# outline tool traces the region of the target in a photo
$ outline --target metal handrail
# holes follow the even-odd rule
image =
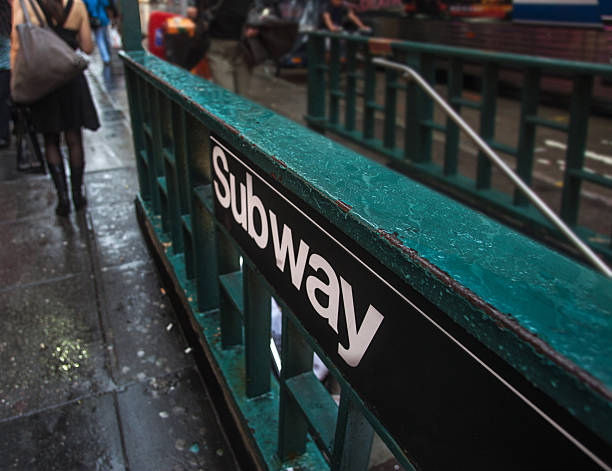
[[[374,58],[372,62],[381,66],[398,70],[404,72],[404,77],[415,81],[444,111],[469,137],[491,161],[499,167],[502,171],[527,197],[530,201],[563,235],[567,237],[580,253],[586,257],[600,272],[609,278],[612,278],[612,270],[571,230],[550,208],[544,201],[526,185],[523,181],[489,146],[415,70],[406,65],[380,58]]]

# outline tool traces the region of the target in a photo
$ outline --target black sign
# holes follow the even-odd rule
[[[211,136],[212,161],[214,172],[213,188],[216,217],[290,308],[414,463],[425,468],[444,469],[459,467],[478,469],[549,469],[557,465],[579,469],[608,469],[612,460],[609,446],[588,430],[437,308],[399,279],[353,241],[243,156],[238,155],[217,137]]]

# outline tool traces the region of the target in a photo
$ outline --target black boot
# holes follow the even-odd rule
[[[76,210],[78,211],[87,206],[87,200],[83,193],[83,188],[82,188],[84,168],[83,166],[79,167],[71,167],[71,189],[73,202]]]
[[[70,212],[70,202],[68,197],[66,177],[63,164],[57,165],[53,165],[49,164],[48,166],[57,192],[58,202],[55,213],[59,216],[66,217]]]

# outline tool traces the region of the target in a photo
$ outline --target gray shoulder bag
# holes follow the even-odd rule
[[[11,95],[14,102],[27,104],[34,102],[60,87],[72,79],[84,70],[88,64],[87,60],[74,50],[52,30],[50,26],[43,22],[31,0],[32,7],[42,26],[32,25],[24,0],[19,0],[24,14],[25,22],[16,26],[20,47],[15,60],[11,75]]]

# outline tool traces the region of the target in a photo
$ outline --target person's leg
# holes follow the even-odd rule
[[[68,198],[66,177],[64,167],[62,156],[60,150],[60,137],[58,133],[44,133],[45,154],[50,172],[57,192],[58,202],[56,209],[56,214],[64,217],[68,215],[70,211],[70,203]]]
[[[8,147],[10,140],[10,109],[9,105],[10,89],[10,70],[0,70],[0,147]]]
[[[215,83],[231,91],[235,91],[234,68],[232,61],[235,54],[236,46],[237,41],[229,40],[221,40],[213,39],[208,52],[207,57],[213,81]]]
[[[104,64],[108,64],[110,61],[110,56],[106,34],[106,27],[102,26],[95,28],[94,32],[97,46],[101,57]]]
[[[68,147],[70,164],[70,170],[71,190],[74,206],[77,211],[83,208],[88,204],[82,188],[84,171],[84,155],[81,129],[74,129],[65,132],[66,143]]]
[[[112,57],[112,49],[110,41],[109,32],[109,25],[102,27],[103,33],[103,39],[106,46],[106,50],[108,51],[108,60],[109,64]]]
[[[238,45],[232,62],[233,68],[234,89],[235,93],[242,95],[246,95],[248,91],[252,75],[252,69],[247,64],[239,45]]]

